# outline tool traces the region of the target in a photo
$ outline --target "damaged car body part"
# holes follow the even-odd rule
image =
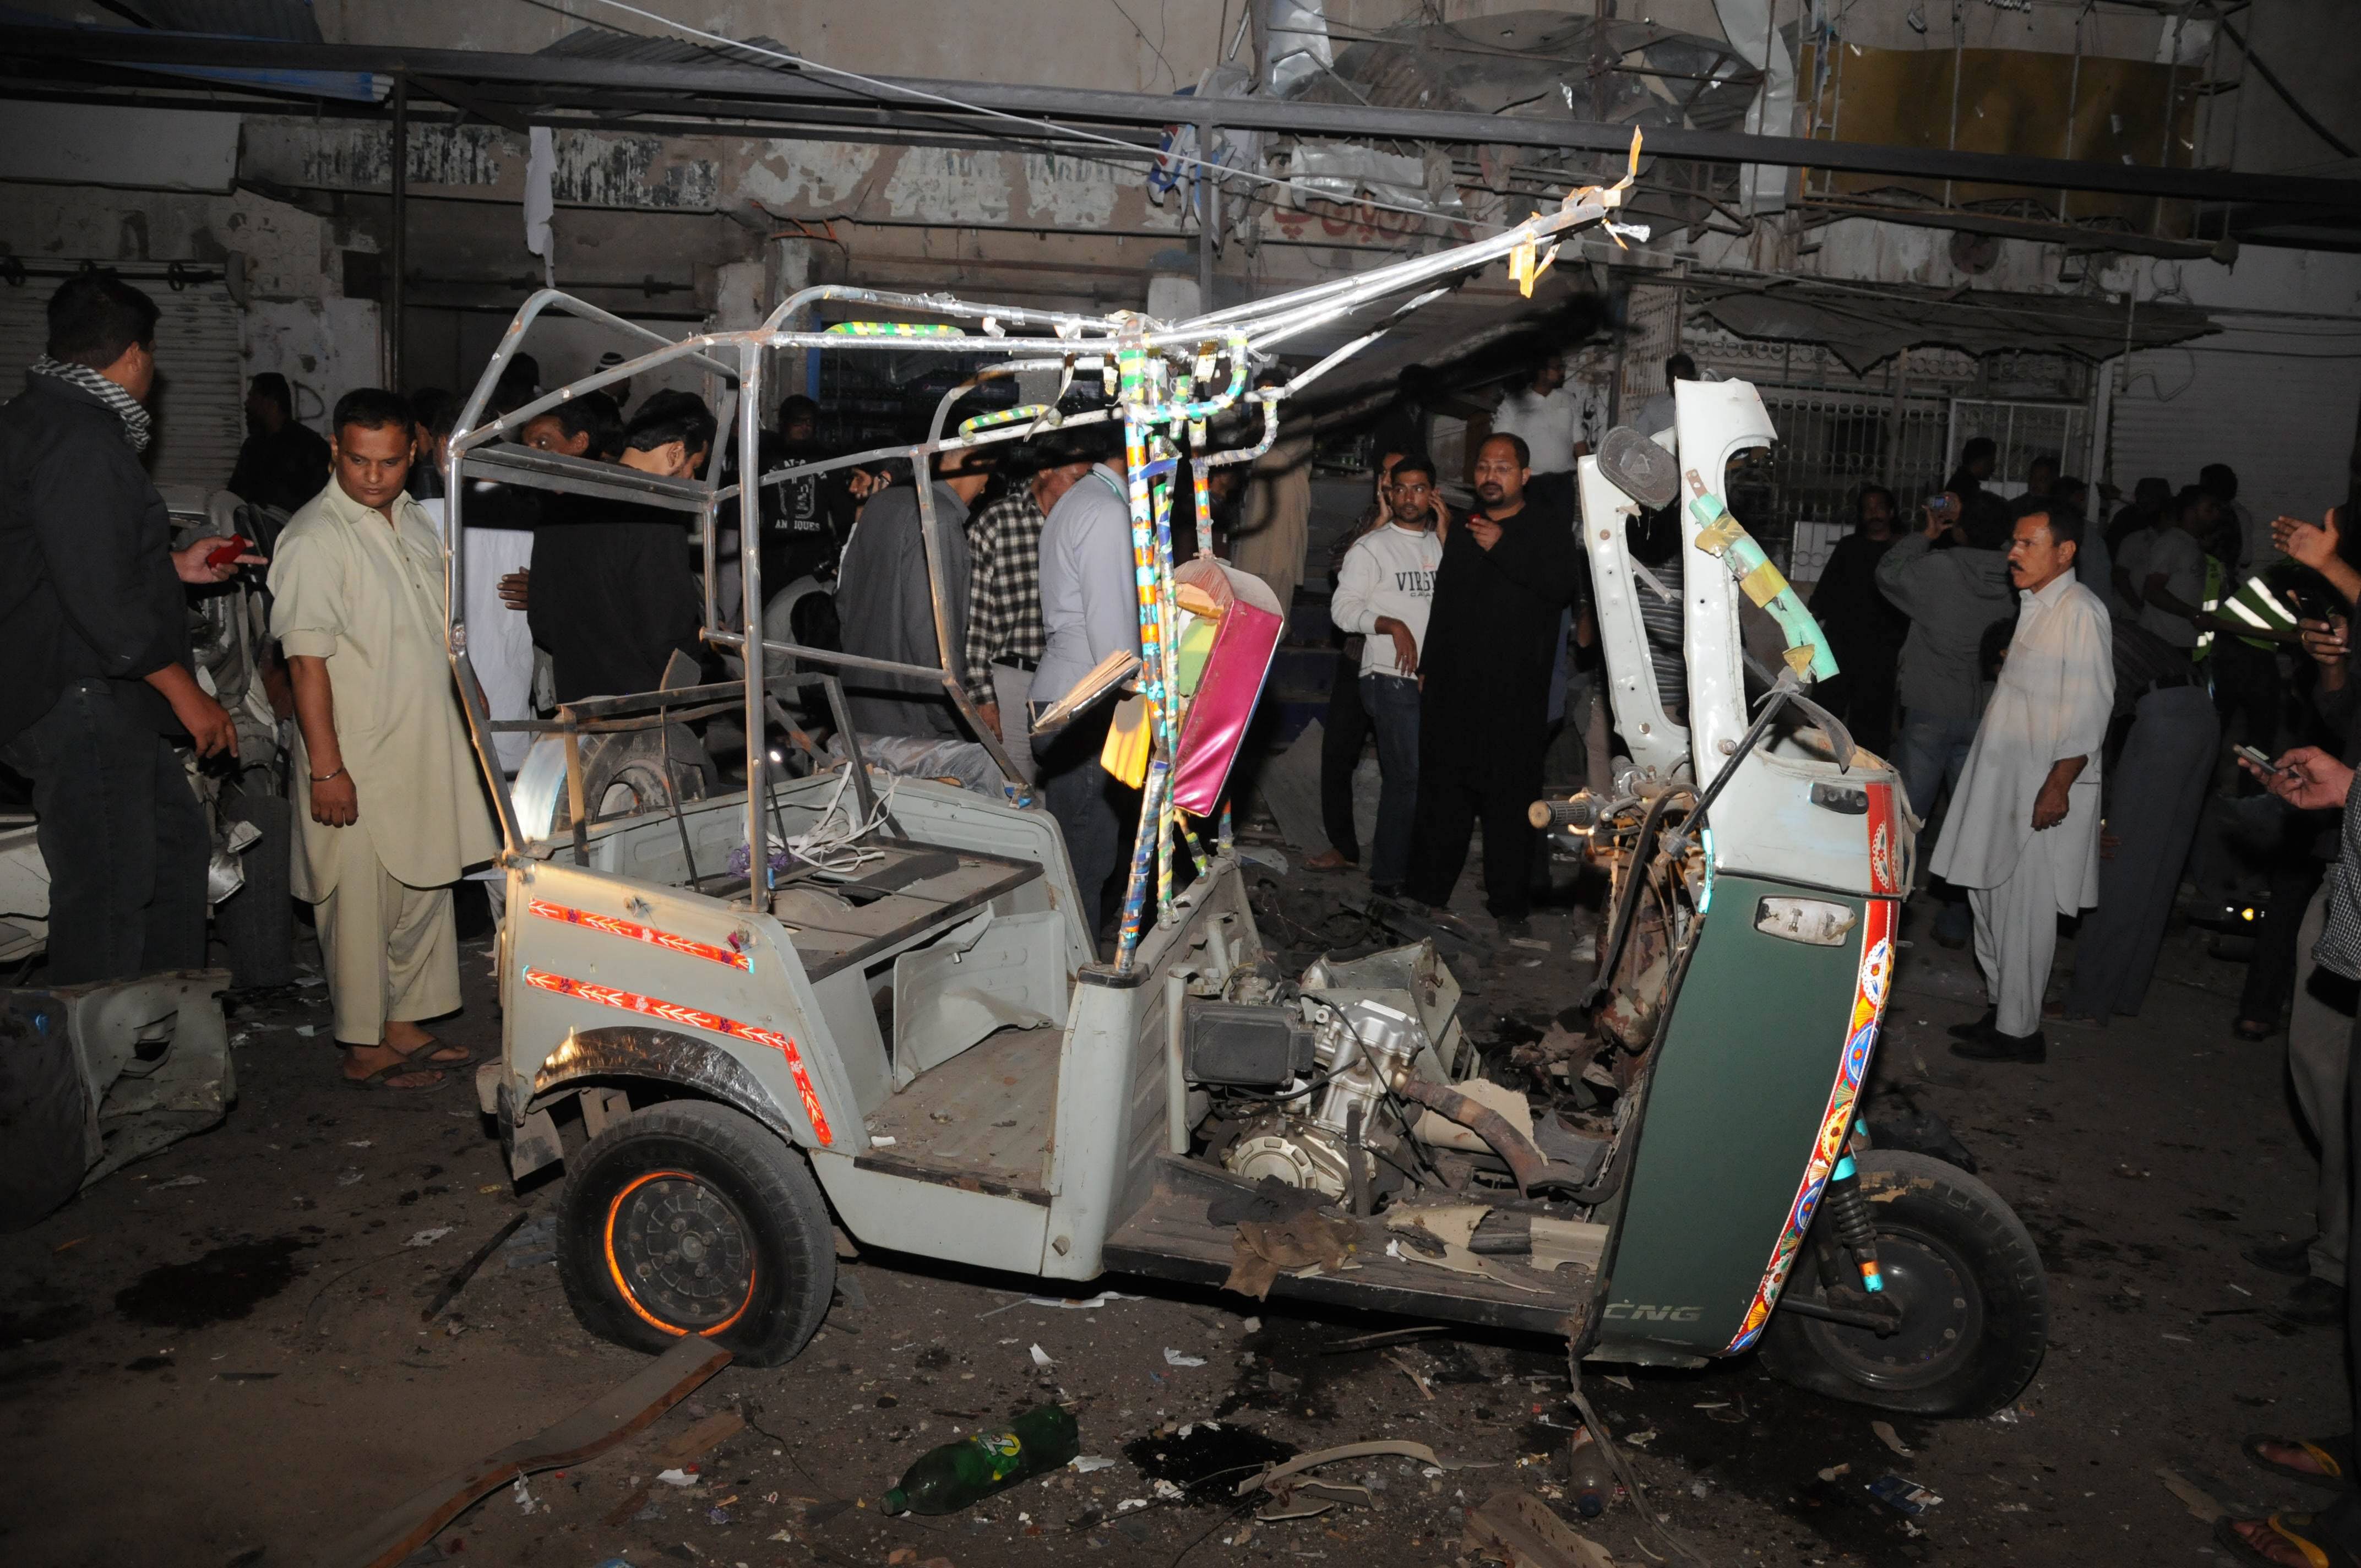
[[[478,1081],[518,1172],[565,1164],[558,1256],[569,1300],[592,1331],[645,1350],[705,1336],[754,1365],[795,1356],[824,1315],[835,1268],[831,1233],[939,1259],[1083,1281],[1111,1268],[1562,1336],[1595,1357],[1680,1364],[1748,1350],[1789,1294],[1837,1338],[1783,1343],[1784,1365],[1850,1397],[1962,1411],[1993,1396],[1994,1376],[1952,1376],[1949,1321],[1914,1340],[1917,1301],[1960,1248],[1935,1224],[1871,1306],[1857,1253],[1889,1259],[1891,1156],[1857,1153],[1873,1235],[1814,1226],[1829,1176],[1860,1139],[1851,1116],[1883,1003],[1908,844],[1891,769],[1814,732],[1797,664],[1752,714],[1738,637],[1744,552],[1701,547],[1711,508],[1683,515],[1688,700],[1676,717],[1659,700],[1632,595],[1662,590],[1624,550],[1629,497],[1586,462],[1581,492],[1619,723],[1634,746],[1611,796],[1539,806],[1616,876],[1595,1031],[1566,1049],[1564,1093],[1499,1083],[1455,1018],[1461,989],[1431,941],[1283,973],[1257,931],[1221,793],[1229,756],[1191,751],[1201,732],[1233,749],[1267,663],[1262,586],[1172,542],[1173,490],[1217,466],[1268,448],[1283,403],[1455,280],[1498,261],[1529,281],[1570,230],[1617,212],[1620,192],[1591,190],[1487,240],[1181,323],[1066,314],[831,286],[794,295],[758,329],[665,342],[553,292],[521,312],[452,440],[450,493],[479,473],[531,488],[615,490],[680,511],[706,566],[706,641],[736,661],[728,682],[571,703],[536,729],[534,806],[522,812],[499,776],[461,624],[451,627],[452,662],[508,842],[499,963],[506,1048]],[[1145,798],[1113,959],[1098,961],[1056,822],[1021,793],[901,773],[850,723],[837,671],[899,674],[968,700],[949,673],[764,638],[759,562],[743,560],[734,612],[719,602],[718,536],[756,527],[761,488],[826,468],[971,448],[1093,421],[1123,425],[1139,612]],[[766,353],[873,352],[884,346],[970,356],[923,442],[762,473],[755,451]],[[544,407],[666,363],[701,369],[732,419],[749,486],[662,479],[492,443]],[[726,715],[743,727],[745,778],[694,791],[666,769],[616,797],[585,791],[585,743]],[[543,310],[588,317],[643,352],[497,419],[485,416],[489,389]],[[1717,480],[1731,454],[1773,437],[1752,386],[1682,383],[1675,459]],[[1178,653],[1186,615],[1236,620],[1246,686],[1206,726]],[[1107,389],[1106,405],[1075,411],[1060,399],[950,423],[961,391],[1016,372]],[[788,776],[768,748],[805,743],[781,705],[800,699],[838,730],[806,776]],[[1279,349],[1314,332],[1344,345],[1268,384]],[[941,631],[939,519],[922,488],[920,528]],[[1919,1353],[1926,1368],[1881,1383],[1876,1345]],[[813,324],[820,308],[886,318]],[[972,726],[1005,774],[997,734]]]

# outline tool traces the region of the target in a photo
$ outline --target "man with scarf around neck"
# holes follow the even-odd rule
[[[28,369],[25,390],[0,411],[0,551],[12,565],[0,586],[0,655],[14,677],[0,692],[0,759],[30,780],[40,849],[50,877],[48,982],[82,984],[204,964],[208,829],[178,748],[192,744],[201,758],[237,748],[231,717],[198,685],[192,664],[183,584],[219,584],[258,555],[211,565],[218,535],[173,552],[168,509],[138,460],[149,441],[157,306],[111,271],[68,279],[49,301],[47,350]]]

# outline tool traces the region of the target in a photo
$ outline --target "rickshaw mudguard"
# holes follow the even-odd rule
[[[1788,1279],[1829,1171],[1843,1146],[1875,1040],[1892,970],[1896,902],[1725,872],[1716,879],[1693,958],[1672,1005],[1643,1106],[1643,1121],[1614,1244],[1597,1354],[1616,1360],[1618,1345],[1641,1360],[1642,1346],[1714,1357],[1751,1348]],[[1765,899],[1799,897],[1844,906],[1855,918],[1841,945],[1823,946],[1757,928]]]

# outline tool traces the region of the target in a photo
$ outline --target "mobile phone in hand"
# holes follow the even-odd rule
[[[2270,756],[2257,748],[2241,743],[2235,748],[2236,754],[2247,761],[2267,774],[2274,774],[2281,771]]]
[[[231,535],[206,555],[207,566],[217,567],[232,564],[250,547],[252,542],[242,535]]]

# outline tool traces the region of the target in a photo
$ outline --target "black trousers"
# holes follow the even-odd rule
[[[2215,705],[2222,720],[2225,739],[2234,744],[2251,745],[2276,756],[2280,707],[2280,684],[2276,655],[2272,651],[2253,647],[2225,633],[2215,638],[2212,656]],[[2241,784],[2257,789],[2255,780],[2241,770],[2238,775]]]
[[[1467,859],[1471,831],[1478,819],[1482,822],[1484,882],[1488,910],[1499,918],[1521,918],[1530,913],[1537,837],[1526,813],[1541,793],[1545,728],[1536,700],[1530,735],[1484,736],[1483,729],[1510,722],[1496,712],[1482,725],[1473,725],[1451,697],[1432,687],[1424,694],[1421,724],[1419,789],[1406,893],[1422,904],[1446,904]]]
[[[1357,659],[1339,652],[1324,718],[1321,762],[1320,797],[1323,830],[1332,846],[1347,859],[1357,862],[1360,858],[1354,808],[1353,777],[1373,728],[1360,699]]]
[[[51,878],[47,980],[55,986],[89,983],[168,970],[203,968],[206,953],[206,875],[211,845],[203,811],[173,746],[126,711],[111,681],[93,677],[71,684],[52,708],[5,746],[0,756],[31,782],[38,845]]]

